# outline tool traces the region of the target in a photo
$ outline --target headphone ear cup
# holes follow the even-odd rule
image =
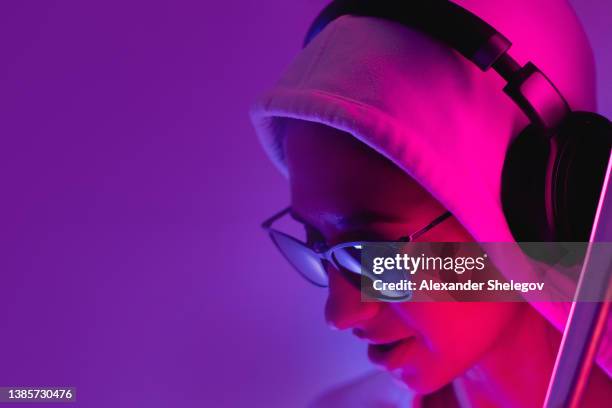
[[[550,141],[548,136],[541,128],[534,125],[528,125],[512,142],[507,151],[502,174],[501,198],[503,211],[515,241],[520,242],[532,242],[553,241],[553,234],[546,208],[546,185],[548,162],[550,154]]]
[[[514,239],[518,242],[588,242],[612,147],[612,123],[601,115],[585,112],[571,112],[552,137],[534,124],[524,129],[508,148],[502,173],[501,197],[503,210]]]
[[[580,112],[572,112],[560,126],[553,140],[557,152],[550,180],[551,184],[551,195],[557,241],[576,242],[588,242],[603,184],[612,146],[612,123],[602,116],[594,113]]]

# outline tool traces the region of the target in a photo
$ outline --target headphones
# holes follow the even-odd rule
[[[511,143],[507,151],[502,172],[501,202],[506,219],[516,242],[588,242],[612,146],[612,122],[597,113],[573,111],[554,84],[531,61],[521,67],[508,53],[511,42],[487,23],[465,9],[447,0],[408,1],[380,0],[335,0],[318,15],[310,27],[304,40],[304,47],[331,22],[343,15],[368,16],[390,20],[419,30],[451,47],[484,71],[492,68],[507,82],[504,91],[525,114],[531,122]]]

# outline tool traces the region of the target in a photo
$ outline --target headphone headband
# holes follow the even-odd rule
[[[340,0],[331,2],[317,17],[310,28],[304,40],[304,45],[308,44],[327,24],[343,15],[367,16],[381,18],[419,29],[447,44],[478,66],[481,70],[486,71],[511,47],[510,41],[481,19],[467,10],[449,1],[443,0],[412,1],[382,0],[371,1],[365,0]]]
[[[331,22],[344,15],[376,17],[395,22],[417,29],[446,44],[460,53],[483,71],[487,71],[491,67],[508,82],[504,90],[527,116],[533,124],[546,129],[555,129],[570,111],[569,106],[557,88],[533,63],[527,63],[523,68],[507,53],[512,43],[491,26],[473,13],[448,0],[407,1],[387,0],[335,0],[322,10],[311,25],[304,40],[304,47]]]

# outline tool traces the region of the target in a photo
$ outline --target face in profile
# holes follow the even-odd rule
[[[304,223],[309,234],[329,245],[350,241],[393,241],[419,229],[441,214],[445,210],[434,198],[401,169],[352,136],[332,128],[310,122],[287,121],[284,149],[289,172],[292,210]],[[428,393],[444,386],[473,366],[501,341],[525,305],[517,303],[406,302],[402,303],[362,302],[359,290],[351,281],[352,277],[326,263],[329,280],[329,292],[325,309],[325,318],[332,328],[349,331],[367,344],[368,356],[372,362],[390,371],[416,392]],[[470,234],[452,217],[420,237],[417,241],[461,242],[472,241]]]

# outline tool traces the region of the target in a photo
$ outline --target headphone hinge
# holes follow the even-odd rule
[[[532,123],[545,129],[553,129],[557,127],[571,110],[568,104],[559,91],[545,74],[540,71],[533,63],[529,62],[510,76],[504,90],[527,116]]]

